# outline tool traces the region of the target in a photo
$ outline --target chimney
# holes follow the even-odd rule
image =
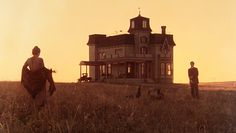
[[[161,26],[162,32],[162,34],[166,34],[166,26]]]

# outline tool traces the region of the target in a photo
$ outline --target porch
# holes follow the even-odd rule
[[[83,66],[87,67],[85,68],[87,74],[88,72],[88,66],[89,68],[89,74],[95,82],[96,81],[100,81],[116,79],[116,80],[121,79],[126,79],[126,80],[130,79],[132,80],[137,79],[145,80],[150,79],[150,80],[154,78],[154,65],[153,61],[136,60],[116,61],[112,60],[114,61],[81,61],[80,64],[80,75],[82,74],[82,70],[81,67]]]

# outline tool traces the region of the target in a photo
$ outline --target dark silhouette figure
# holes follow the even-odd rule
[[[138,90],[136,94],[136,98],[139,98],[141,95],[141,85],[140,87],[139,85]]]
[[[199,92],[198,87],[199,81],[198,77],[199,73],[197,68],[195,67],[194,66],[194,62],[192,61],[190,62],[191,68],[188,69],[188,75],[190,83],[191,90],[191,94],[193,98],[199,98]]]
[[[162,93],[160,88],[156,87],[155,86],[155,90],[151,91],[150,89],[148,92],[148,96],[149,94],[151,98],[154,99],[160,100],[164,98],[164,94]]]
[[[161,91],[161,89],[157,89],[157,97],[155,98],[159,99],[163,99],[164,97],[164,95]]]
[[[33,56],[30,59],[29,57],[23,66],[22,71],[22,73],[21,82],[25,88],[36,102],[36,105],[43,106],[46,101],[46,82],[47,80],[50,84],[49,89],[49,94],[52,95],[55,90],[56,90],[52,76],[52,73],[53,71],[46,68],[45,68],[44,64],[43,59],[39,57],[40,53],[40,49],[36,46],[35,46],[32,51]]]
[[[141,86],[139,86],[137,91],[135,95],[133,94],[126,96],[126,98],[137,98],[141,97]]]

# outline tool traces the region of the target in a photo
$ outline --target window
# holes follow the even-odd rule
[[[130,72],[131,74],[131,64],[129,62],[128,67],[127,69],[129,70],[127,70],[129,74]]]
[[[99,71],[101,77],[102,74],[102,66],[99,66]]]
[[[99,55],[99,59],[102,59],[102,53],[100,51]]]
[[[142,24],[143,28],[147,28],[147,21],[145,19]]]
[[[106,53],[104,51],[102,54],[102,59],[105,59],[106,57]]]
[[[148,38],[146,36],[142,36],[141,38],[140,36],[140,42],[143,43],[147,43],[148,42]]]
[[[119,49],[115,49],[115,54],[119,54]]]
[[[141,66],[141,75],[143,76],[145,73],[145,63],[142,63]]]
[[[132,29],[135,28],[135,22],[133,21],[131,21],[131,27]]]
[[[163,63],[161,63],[161,75],[165,75],[165,64]]]
[[[112,72],[112,68],[111,64],[108,64],[108,74],[111,74]]]
[[[168,63],[166,65],[167,76],[168,74],[170,76],[172,73],[171,69],[171,65],[172,64]]]
[[[106,73],[106,69],[105,65],[102,65],[102,75],[105,75]]]
[[[115,49],[115,56],[116,54],[118,58],[121,54],[122,56],[122,49]]]
[[[100,75],[103,76],[105,75],[105,65],[100,65]]]
[[[147,47],[141,47],[140,49],[140,53],[143,54],[147,54],[148,52],[148,51]]]

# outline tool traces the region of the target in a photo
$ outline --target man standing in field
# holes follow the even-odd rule
[[[199,83],[198,76],[199,72],[198,74],[198,70],[195,66],[194,68],[194,62],[192,61],[190,62],[191,68],[188,69],[188,76],[190,81],[191,93],[192,97],[195,98],[199,98],[198,83]]]

